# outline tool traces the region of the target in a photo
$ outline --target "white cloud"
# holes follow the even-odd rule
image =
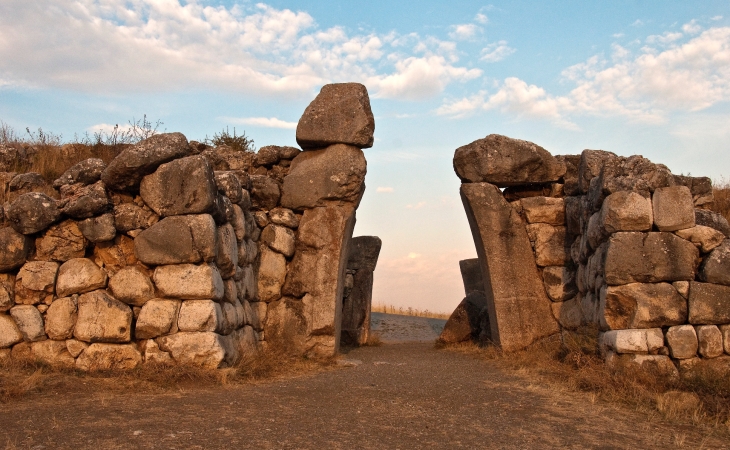
[[[226,118],[229,122],[268,128],[296,129],[297,125],[297,122],[289,122],[273,117],[269,118],[263,117],[249,117],[247,118]]]
[[[489,20],[487,15],[486,15],[482,13],[477,13],[474,19],[477,22],[481,24],[487,24]]]
[[[683,37],[683,34],[678,32],[666,32],[661,35],[651,35],[647,37],[646,42],[649,44],[666,44],[671,43],[680,39]]]
[[[449,38],[457,40],[467,40],[474,37],[476,33],[480,30],[476,25],[472,24],[460,24],[452,26],[452,30],[449,34]]]
[[[654,42],[663,46],[667,42],[672,42],[668,48],[645,47],[636,55],[621,46],[614,46],[611,62],[597,55],[582,63],[569,67],[563,71],[563,79],[575,86],[566,95],[552,95],[544,89],[514,77],[506,78],[498,87],[496,92],[482,91],[472,96],[445,102],[436,112],[441,115],[462,117],[479,110],[497,109],[511,115],[543,118],[568,128],[576,128],[570,117],[575,115],[624,116],[638,121],[658,123],[664,120],[670,111],[699,111],[720,102],[730,101],[730,27],[711,28],[692,38],[686,38],[663,35],[666,39],[662,42],[657,38]]]
[[[682,30],[686,33],[691,34],[695,34],[699,33],[702,29],[703,28],[699,25],[698,25],[695,19],[694,19],[689,22],[685,24],[682,26]]]
[[[394,188],[390,187],[377,187],[376,190],[377,193],[392,193],[394,192]]]
[[[721,15],[716,15],[718,16],[713,16],[710,20],[714,21],[718,21],[723,19],[723,16]]]
[[[266,95],[309,96],[314,89],[328,82],[345,81],[364,81],[376,96],[416,99],[440,93],[449,83],[468,80],[480,75],[480,71],[459,66],[455,43],[416,35],[350,33],[341,27],[321,29],[310,14],[260,4],[226,7],[181,0],[51,0],[33,2],[12,0],[0,2],[0,74],[8,85],[64,89],[96,93],[137,92],[199,88]]]
[[[631,24],[631,26],[639,27],[637,26],[641,26],[645,23],[642,20],[638,19]]]
[[[624,33],[616,33],[612,35],[612,37],[618,39],[624,37]]]
[[[488,62],[497,62],[502,60],[516,51],[515,49],[508,46],[506,41],[502,40],[495,43],[490,44],[483,48],[481,52],[481,60]]]
[[[422,201],[415,204],[410,204],[406,205],[406,208],[409,209],[417,210],[422,208],[428,204],[424,201]]]

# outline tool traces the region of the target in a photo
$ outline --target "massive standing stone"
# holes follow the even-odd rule
[[[717,325],[730,323],[730,286],[726,286],[708,283],[702,283],[690,281],[689,300],[689,323],[697,325],[709,324],[713,324]]]
[[[371,111],[368,93],[364,85],[357,83],[338,83],[323,86],[317,97],[311,102],[298,122],[296,133],[296,140],[302,149],[320,148],[339,143],[351,145],[360,148],[369,148],[373,146],[375,124],[373,115]]]
[[[482,274],[481,266],[478,258],[473,258],[459,261],[460,270],[466,296],[473,291],[479,291],[484,292],[485,290]]]
[[[78,314],[74,334],[75,339],[86,342],[126,343],[130,341],[133,314],[130,307],[108,295],[105,291],[99,290],[81,295],[78,299]]]
[[[62,186],[80,183],[84,185],[88,185],[93,184],[100,180],[103,172],[106,168],[106,165],[103,160],[96,158],[90,158],[76,164],[67,170],[57,179],[53,183],[53,187],[58,189]]]
[[[324,206],[329,202],[336,202],[340,204],[344,202],[358,204],[364,190],[364,181],[367,170],[367,164],[362,150],[356,147],[340,144],[335,144],[321,150],[301,152],[292,162],[289,174],[284,179],[281,206],[295,210]]]
[[[224,295],[224,283],[216,266],[205,264],[201,265],[185,264],[176,265],[159,266],[155,269],[153,280],[160,293],[166,297],[185,299],[206,299],[221,300]]]
[[[17,232],[12,228],[8,227],[0,228],[0,247],[2,250],[0,253],[0,272],[5,272],[13,270],[21,266],[25,263],[28,256],[32,248],[32,242],[30,238],[22,234]]]
[[[491,339],[507,351],[523,348],[538,339],[559,332],[559,326],[551,314],[550,303],[539,275],[524,223],[517,212],[505,200],[497,187],[487,183],[470,183],[461,185],[461,195],[482,267],[482,273],[489,312],[491,332]]]
[[[349,249],[347,269],[354,272],[353,283],[348,295],[343,299],[341,341],[346,344],[362,345],[367,342],[369,335],[374,271],[382,244],[380,238],[373,236],[360,236],[351,239]]]
[[[152,173],[162,164],[189,155],[191,151],[190,147],[184,135],[180,133],[166,133],[153,136],[140,142],[134,146],[126,149],[113,159],[101,175],[101,179],[109,189],[127,191],[136,189],[144,176]]]
[[[599,311],[602,329],[651,328],[679,325],[685,323],[687,319],[687,302],[670,283],[645,284],[639,283],[632,283],[627,285],[617,286],[609,286],[601,292]]]
[[[58,208],[56,200],[44,194],[35,192],[31,192],[22,195],[15,199],[5,211],[5,215],[11,226],[18,232],[27,235],[36,233],[45,229],[58,220],[61,216],[61,212]]]
[[[702,281],[730,286],[730,239],[726,239],[722,244],[713,250],[705,259],[700,267],[699,276]]]
[[[153,173],[143,178],[140,187],[140,194],[147,205],[162,217],[185,214],[197,214],[210,212],[214,208],[218,191],[212,166],[205,157],[198,155],[176,160],[162,165]]]
[[[486,137],[459,148],[455,152],[453,162],[455,172],[463,182],[479,183],[486,182],[502,187],[557,181],[563,176],[566,170],[565,164],[556,159],[545,149],[531,142],[519,140],[496,134],[491,134]]]
[[[636,282],[648,283],[664,281],[670,281],[694,280],[696,264],[700,252],[693,244],[671,233],[659,232],[642,233],[638,232],[620,232],[612,235],[608,242],[608,246],[605,264],[605,280],[610,285],[618,285]]]
[[[218,240],[216,224],[211,215],[207,214],[196,215],[174,216],[166,218],[140,233],[134,241],[135,253],[140,262],[150,265],[156,265],[207,262],[215,261]]]

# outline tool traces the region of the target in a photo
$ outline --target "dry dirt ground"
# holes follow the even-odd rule
[[[520,374],[503,370],[497,364],[447,350],[436,350],[431,343],[403,343],[346,350],[343,367],[293,379],[152,394],[105,392],[45,393],[4,404],[0,412],[0,447],[48,449],[207,448],[320,448],[393,448],[677,448],[727,448],[728,442],[703,430],[673,427],[654,417],[592,401],[588,395],[565,393],[536,384]]]

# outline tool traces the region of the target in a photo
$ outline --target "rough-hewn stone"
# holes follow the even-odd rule
[[[604,351],[612,350],[619,354],[632,353],[649,353],[655,351],[664,346],[664,336],[660,328],[653,328],[651,329],[637,329],[615,330],[607,331],[601,335],[600,345]]]
[[[140,233],[134,241],[135,253],[140,262],[150,265],[156,265],[207,262],[215,261],[217,247],[217,228],[211,215],[206,214],[191,215],[167,217]]]
[[[295,247],[295,239],[294,232],[288,228],[276,225],[270,224],[262,231],[260,240],[267,245],[271,249],[287,257],[291,257],[294,253]]]
[[[61,216],[61,212],[58,208],[56,200],[44,194],[35,192],[30,192],[20,196],[11,203],[4,211],[7,220],[13,228],[18,232],[27,235],[36,233],[45,229],[58,220]]]
[[[77,318],[77,298],[67,297],[54,300],[46,312],[45,321],[45,332],[50,339],[59,340],[69,339],[73,337],[73,332]]]
[[[101,179],[109,189],[127,191],[136,190],[144,176],[152,173],[162,164],[188,155],[192,151],[184,135],[180,133],[165,133],[153,136],[140,142],[134,146],[125,149],[116,157],[112,160],[102,174]]]
[[[695,282],[690,282],[689,299],[689,323],[697,325],[710,324],[725,324],[730,323],[730,287],[716,284]]]
[[[563,198],[556,198],[539,196],[524,198],[520,201],[528,223],[544,223],[559,226],[565,224],[565,206]]]
[[[75,258],[67,261],[61,265],[58,271],[58,275],[56,287],[56,292],[58,296],[63,297],[75,294],[79,294],[106,288],[108,278],[106,272],[97,265],[92,260],[85,258]]]
[[[124,203],[114,207],[113,216],[114,214],[114,223],[117,230],[121,232],[126,232],[138,229],[145,229],[150,227],[159,221],[159,217],[153,212],[132,203]]]
[[[607,329],[642,328],[651,328],[678,325],[685,323],[687,319],[687,302],[670,283],[645,284],[641,283],[632,283],[627,285],[617,286],[609,286],[601,292],[600,303],[600,316],[602,328]]]
[[[135,335],[137,339],[150,339],[169,334],[175,334],[178,330],[178,315],[181,305],[181,301],[177,300],[161,299],[153,299],[146,302],[142,308],[136,322],[135,331]]]
[[[15,322],[11,316],[3,314],[0,314],[0,348],[8,348],[24,340],[23,335]]]
[[[50,366],[52,367],[73,368],[75,364],[75,358],[68,352],[66,344],[64,341],[45,340],[46,341],[35,342],[31,344],[31,348],[32,356],[34,360]]]
[[[8,227],[0,228],[0,246],[3,250],[0,254],[0,272],[5,272],[13,270],[21,266],[25,263],[28,256],[32,248],[32,241],[29,237],[17,232],[12,228]]]
[[[238,246],[235,232],[231,224],[227,224],[218,228],[217,233],[217,249],[216,264],[223,278],[226,279],[233,277],[236,271],[238,264]]]
[[[713,325],[702,325],[696,327],[696,331],[698,340],[698,350],[700,355],[705,358],[715,358],[723,354],[723,339],[722,334],[717,326]]]
[[[90,185],[86,185],[79,183],[70,185],[66,185],[61,188],[61,197],[63,206],[61,210],[66,216],[76,219],[86,219],[104,213],[109,209],[110,203],[104,183],[100,181]]]
[[[10,314],[23,336],[23,339],[27,342],[32,342],[46,339],[44,327],[44,322],[41,314],[35,306],[29,305],[17,305],[10,309]]]
[[[234,172],[228,171],[216,171],[214,173],[216,185],[219,193],[226,196],[233,204],[237,204],[242,201],[243,197],[242,187],[240,181]]]
[[[285,208],[278,207],[273,209],[268,212],[268,217],[271,222],[277,225],[281,225],[292,229],[296,229],[299,224],[299,219],[292,210]]]
[[[320,92],[305,110],[297,125],[296,136],[297,142],[302,149],[322,148],[334,144],[347,144],[360,148],[368,148],[373,146],[375,122],[370,106],[368,92],[364,85],[357,83],[337,83],[324,85]]]
[[[580,302],[580,298],[574,297],[573,299],[562,302],[557,302],[551,303],[551,309],[554,317],[563,328],[571,330],[576,329],[583,323],[583,315]]]
[[[661,231],[674,231],[694,227],[695,225],[695,212],[691,191],[685,186],[672,186],[661,188],[655,190],[652,199],[654,221],[657,227]]]
[[[36,259],[41,260],[49,260],[63,262],[67,261],[73,258],[81,258],[85,256],[87,242],[76,221],[71,220],[67,220],[58,224],[52,226],[40,237],[36,239]]]
[[[483,291],[471,291],[460,303],[448,319],[438,340],[445,343],[456,343],[471,340],[478,341],[481,330],[481,320],[483,314],[488,314],[488,308],[486,298]]]
[[[463,182],[479,183],[486,182],[502,187],[556,181],[565,174],[565,165],[552,156],[547,150],[531,142],[514,139],[504,136],[493,134],[456,149],[453,162],[455,172]]]
[[[620,191],[607,196],[603,203],[600,214],[600,224],[607,233],[613,233],[621,231],[646,231],[651,230],[653,219],[652,204],[650,200],[634,192],[628,191]]]
[[[563,265],[570,260],[570,256],[569,247],[566,246],[566,232],[564,226],[553,226],[541,223],[536,223],[527,225],[527,231],[530,242],[533,244],[535,253],[535,261],[539,267],[550,266]]]
[[[250,178],[252,186],[250,192],[250,196],[253,209],[262,210],[269,210],[276,207],[278,205],[281,198],[281,187],[277,181],[264,175],[252,175]]]
[[[142,357],[135,344],[125,344],[93,343],[76,359],[76,367],[85,371],[120,370],[130,370],[135,368],[142,363]]]
[[[130,305],[139,306],[143,306],[146,302],[154,297],[155,293],[154,286],[147,274],[137,267],[132,266],[121,269],[112,276],[109,281],[109,288],[113,296],[117,299]]]
[[[218,270],[215,266],[205,264],[201,265],[182,264],[178,265],[159,266],[154,270],[153,280],[160,293],[166,297],[185,299],[206,299],[221,300],[224,295],[224,288],[223,281]]]
[[[284,179],[281,206],[295,210],[323,206],[328,202],[340,202],[358,203],[364,190],[364,180],[367,169],[367,164],[362,150],[352,146],[336,144],[321,150],[302,152],[292,162],[289,174]]]
[[[53,187],[58,189],[62,186],[80,183],[84,185],[90,185],[95,183],[101,179],[101,175],[105,169],[106,165],[103,160],[96,158],[89,158],[74,165],[68,169],[58,178],[53,183]]]
[[[159,215],[163,217],[184,214],[197,214],[211,212],[216,202],[217,190],[213,169],[207,159],[198,155],[179,159],[163,164],[153,173],[144,177],[140,185],[140,194],[147,205]]]
[[[223,317],[221,307],[219,304],[210,300],[188,300],[183,302],[180,308],[178,319],[178,327],[180,331],[187,332],[218,332],[222,331],[223,325]]]
[[[264,248],[261,252],[261,256],[258,277],[258,296],[261,301],[269,302],[277,299],[281,297],[281,288],[285,281],[287,274],[285,257],[280,253]]]
[[[666,333],[666,341],[672,358],[679,359],[686,359],[695,357],[698,349],[698,341],[696,332],[694,327],[690,325],[681,325],[670,327]]]
[[[701,225],[709,227],[721,232],[727,237],[730,237],[730,225],[725,217],[720,214],[713,211],[701,209],[695,209],[695,219],[696,225]]]
[[[0,312],[6,312],[15,304],[14,297],[15,276],[11,274],[0,274]]]
[[[108,295],[105,291],[99,290],[78,296],[78,314],[74,334],[74,338],[81,341],[92,343],[96,342],[117,343],[129,342],[131,338],[131,330],[133,314],[130,307]]]
[[[693,243],[703,253],[708,253],[720,245],[725,239],[725,235],[721,232],[713,228],[701,225],[696,225],[695,227],[679,230],[675,232],[676,235]]]
[[[574,297],[578,292],[575,282],[576,271],[564,266],[550,266],[543,269],[543,280],[546,291],[551,300],[555,302],[561,302]]]
[[[524,224],[518,214],[504,199],[496,186],[485,183],[471,183],[461,185],[461,194],[478,254],[481,262],[488,305],[492,340],[506,350],[515,350],[526,346],[538,339],[558,332],[559,328],[550,310],[550,304],[535,264],[533,254]],[[513,263],[521,260],[520,264]]]
[[[119,235],[112,241],[97,243],[94,249],[94,259],[97,264],[105,269],[110,276],[123,267],[135,264],[137,261],[134,250],[134,241],[126,235]]]
[[[116,235],[116,230],[114,216],[111,212],[100,216],[86,219],[78,222],[78,226],[85,238],[91,242],[95,243],[109,241],[114,239]]]
[[[699,270],[699,277],[702,281],[730,286],[730,239],[726,239],[705,258]]]
[[[15,303],[20,304],[37,304],[42,302],[53,295],[59,266],[57,262],[35,261],[30,261],[23,265],[17,274],[14,292],[15,292]]]
[[[224,367],[226,358],[226,351],[224,341],[224,337],[214,332],[180,332],[168,336],[164,336],[157,339],[157,343],[161,349],[170,353],[175,361],[180,364],[190,364],[212,369]]]

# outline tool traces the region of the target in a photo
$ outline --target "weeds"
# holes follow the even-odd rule
[[[235,127],[232,135],[230,134],[228,126],[219,133],[214,134],[212,139],[206,136],[204,141],[207,145],[220,146],[224,145],[238,151],[253,153],[255,149],[253,140],[246,136],[245,132],[241,135],[237,135]]]
[[[711,209],[715,212],[719,213],[725,217],[730,222],[730,180],[726,180],[723,176],[720,179],[713,182],[713,191],[714,201]]]
[[[383,304],[373,304],[371,310],[373,312],[380,313],[404,315],[417,317],[421,317],[443,319],[448,319],[451,315],[450,313],[434,312],[427,310],[421,310],[410,307],[406,308]]]

